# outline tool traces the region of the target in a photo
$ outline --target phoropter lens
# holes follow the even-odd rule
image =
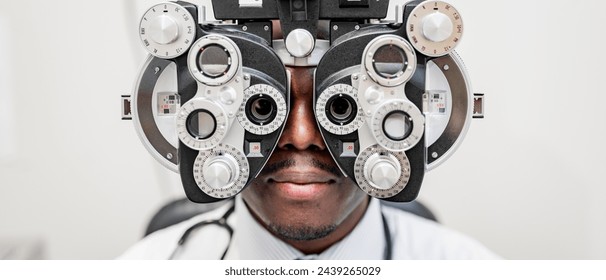
[[[338,120],[343,120],[347,118],[351,114],[352,110],[352,105],[347,99],[343,98],[336,98],[331,104],[330,108],[330,112],[333,117]]]
[[[408,62],[406,55],[403,50],[399,47],[394,45],[388,44],[390,45],[385,45],[378,48],[373,57],[373,65],[374,69],[378,74],[384,78],[392,79],[397,77],[406,69]]]
[[[231,65],[231,58],[226,50],[222,46],[216,45],[209,45],[200,50],[198,57],[198,66],[201,72],[206,76],[213,78],[219,77],[227,72]]]
[[[402,111],[393,111],[388,114],[385,118],[383,122],[383,129],[386,136],[390,139],[396,141],[401,141],[407,138],[412,133],[413,125],[411,117],[406,113]]]
[[[247,103],[246,110],[249,120],[258,125],[265,125],[271,122],[275,117],[277,113],[277,105],[273,99],[266,95],[256,95],[258,96],[251,97]]]
[[[327,115],[330,121],[334,123],[334,124],[343,125],[350,123],[356,116],[357,111],[357,107],[355,102],[350,96],[341,94],[340,95],[336,95],[329,99],[326,106],[327,108]]]
[[[272,103],[269,99],[265,97],[261,97],[253,101],[251,111],[254,117],[261,120],[268,119],[271,114],[272,113],[274,108],[273,109]]]
[[[191,136],[195,138],[200,140],[207,139],[213,135],[216,129],[216,119],[209,111],[201,109],[193,112],[187,117],[186,124],[187,129]]]

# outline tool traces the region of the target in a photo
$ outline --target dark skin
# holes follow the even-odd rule
[[[330,154],[322,138],[313,113],[313,68],[299,67],[288,68],[292,75],[291,88],[291,110],[283,133],[274,152],[261,173],[242,194],[242,198],[257,221],[277,237],[306,254],[315,254],[320,253],[343,238],[353,230],[364,214],[368,204],[368,197],[350,178],[343,176]]]

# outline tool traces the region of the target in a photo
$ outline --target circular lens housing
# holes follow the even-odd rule
[[[282,91],[267,84],[256,84],[249,87],[244,90],[244,102],[241,103],[237,116],[238,121],[243,128],[248,132],[257,135],[267,135],[274,132],[283,127],[288,114],[288,104]]]
[[[401,75],[402,75],[408,64],[408,60],[406,55],[400,47],[393,44],[387,44],[389,45],[384,45],[378,48],[374,54],[372,62],[373,67],[377,74],[384,78],[388,79],[392,79],[396,78]]]
[[[186,123],[187,130],[192,137],[198,140],[202,140],[207,139],[213,135],[216,129],[216,120],[212,113],[203,109],[193,111],[187,118]]]
[[[358,130],[365,122],[364,113],[358,105],[358,96],[357,89],[348,84],[342,84],[334,84],[323,90],[320,95],[316,98],[315,109],[315,116],[317,121],[321,128],[332,134],[341,135],[345,135],[350,134]]]
[[[358,111],[356,103],[351,96],[343,94],[339,94],[331,97],[326,104],[326,114],[329,120],[333,123],[339,125],[344,125],[348,124],[356,118]]]
[[[215,86],[223,85],[230,82],[236,75],[241,75],[242,65],[240,49],[231,39],[222,35],[214,34],[204,36],[197,40],[192,46],[187,57],[187,64],[189,71],[193,78],[204,85]]]
[[[267,95],[259,94],[248,99],[246,106],[246,112],[248,119],[252,122],[257,125],[264,125],[269,123],[273,121],[276,116],[277,112],[277,106],[275,102],[271,97]]]
[[[363,69],[373,81],[384,87],[393,87],[398,86],[410,80],[415,72],[417,64],[416,54],[410,43],[403,38],[395,35],[381,35],[372,40],[365,48],[362,61],[363,65]]]
[[[377,143],[384,148],[391,151],[406,151],[416,146],[423,137],[425,126],[425,118],[422,113],[416,105],[408,100],[401,100],[393,100],[385,102],[378,107],[372,115],[370,122],[370,129]]]
[[[202,48],[198,55],[197,61],[198,67],[202,73],[204,75],[211,78],[216,78],[226,74],[231,66],[231,58],[229,52],[223,47],[219,45],[215,44],[211,44]]]
[[[390,139],[396,141],[401,141],[409,137],[412,132],[413,128],[413,124],[412,119],[406,112],[397,110],[399,111],[394,111],[387,114],[383,121],[383,130],[386,136]]]

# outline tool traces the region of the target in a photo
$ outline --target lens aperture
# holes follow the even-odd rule
[[[338,94],[329,99],[326,105],[327,116],[332,123],[340,125],[345,125],[351,122],[356,117],[357,113],[357,106],[353,98],[348,95]]]
[[[200,70],[205,76],[213,78],[219,77],[225,74],[229,69],[231,65],[231,58],[226,50],[222,46],[216,45],[209,45],[200,50],[198,58],[198,66]]]
[[[403,50],[399,47],[392,44],[388,44],[378,48],[373,57],[373,65],[374,69],[380,76],[384,78],[391,79],[395,78],[401,75],[406,68],[408,63],[407,57]]]
[[[246,112],[249,120],[254,123],[258,125],[265,125],[271,123],[275,117],[277,113],[277,106],[274,100],[269,96],[259,94],[261,95],[254,96],[249,99],[246,106]]]
[[[213,135],[216,129],[216,121],[214,116],[208,111],[203,109],[201,110],[197,110],[193,112],[187,117],[186,124],[187,129],[191,136],[199,140],[207,139]]]
[[[395,111],[388,114],[385,118],[383,122],[383,130],[386,136],[390,139],[396,141],[401,141],[407,138],[412,133],[413,125],[411,117],[406,113],[402,111]]]

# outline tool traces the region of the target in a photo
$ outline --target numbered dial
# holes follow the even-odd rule
[[[409,149],[418,143],[422,136],[424,131],[424,117],[418,108],[411,102],[404,100],[397,100],[387,102],[381,105],[372,116],[371,123],[371,129],[376,141],[383,147],[389,150],[396,151],[404,151]]]
[[[410,178],[410,163],[404,152],[393,152],[385,149],[377,145],[373,145],[361,152],[356,159],[354,170],[354,174],[357,182],[361,189],[371,196],[379,198],[386,198],[394,196],[401,192],[407,184]]]
[[[192,99],[181,107],[177,117],[177,131],[179,139],[186,145],[191,148],[197,150],[208,150],[218,145],[224,138],[228,129],[228,118],[222,108],[209,100],[199,99]]]
[[[195,180],[198,186],[202,191],[210,196],[217,198],[226,198],[234,196],[241,191],[246,184],[249,176],[249,165],[244,154],[236,148],[226,144],[219,144],[214,149],[200,152],[195,160],[193,171]]]
[[[168,2],[160,4],[154,6],[147,11],[141,19],[139,32],[141,41],[149,53],[159,58],[165,59],[174,58],[186,52],[194,41],[196,29],[195,28],[196,23],[191,14],[183,7],[175,3]]]
[[[244,129],[251,133],[259,135],[267,135],[277,130],[283,125],[287,115],[287,105],[283,94],[275,88],[266,84],[257,84],[247,88],[244,92],[244,101],[239,109],[238,120]]]
[[[354,132],[364,123],[363,110],[358,104],[357,90],[351,86],[346,84],[335,84],[324,90],[317,100],[315,110],[317,120],[324,129],[333,134],[340,135],[345,135]]]
[[[425,55],[435,57],[442,56],[449,53],[457,46],[461,39],[463,32],[463,22],[457,10],[449,4],[441,1],[426,1],[418,5],[411,13],[407,22],[407,34],[410,41],[417,50]]]

